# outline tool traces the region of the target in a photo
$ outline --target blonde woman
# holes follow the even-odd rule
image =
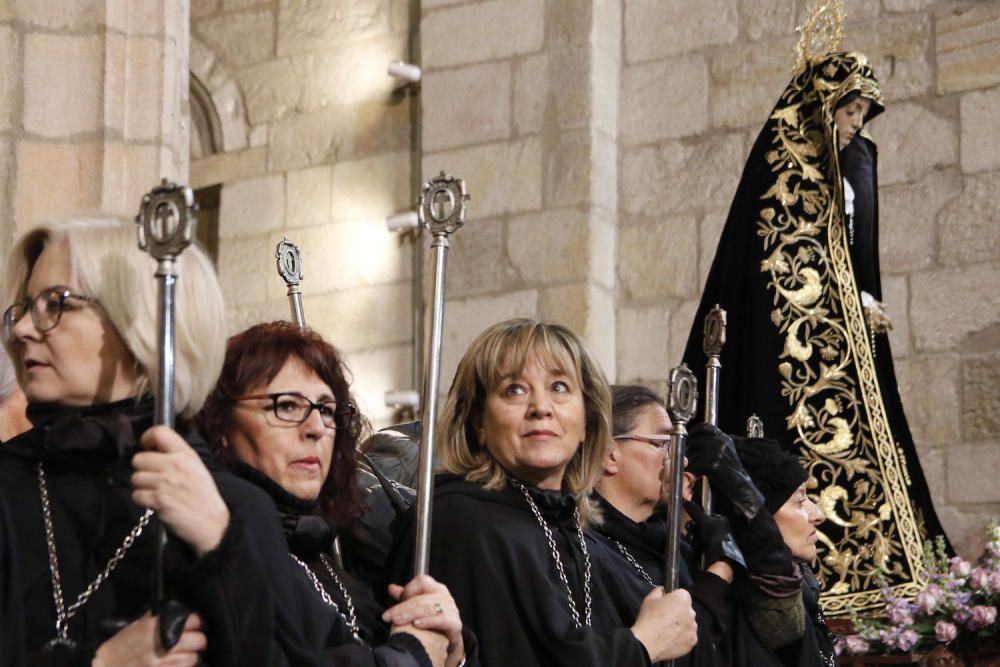
[[[616,557],[584,533],[588,524],[597,519],[589,495],[601,472],[609,434],[609,389],[601,371],[574,333],[562,326],[527,320],[513,320],[490,326],[472,344],[460,362],[442,415],[439,459],[445,471],[436,481],[430,574],[450,588],[465,623],[478,635],[480,662],[487,667],[642,665],[687,654],[695,643],[695,625],[689,594],[683,591],[665,595],[661,587],[647,595],[637,616],[626,609],[625,597],[608,588],[605,573]]]

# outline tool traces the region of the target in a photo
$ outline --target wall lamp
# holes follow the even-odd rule
[[[404,232],[412,229],[416,229],[419,225],[419,219],[416,211],[411,210],[398,213],[388,216],[385,220],[386,226],[390,232]]]
[[[422,72],[420,66],[402,61],[393,61],[388,64],[387,74],[408,84],[416,84],[421,80]]]
[[[411,408],[416,411],[420,402],[420,397],[418,392],[411,390],[391,390],[386,392],[384,398],[386,406],[394,409],[407,408]]]

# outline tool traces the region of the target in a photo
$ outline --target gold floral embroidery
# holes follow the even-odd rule
[[[823,603],[827,613],[835,616],[880,605],[879,571],[885,575],[896,594],[912,598],[923,586],[922,524],[908,499],[905,460],[890,431],[851,263],[843,219],[841,174],[833,144],[833,106],[845,91],[857,90],[881,103],[881,95],[864,57],[859,54],[832,54],[802,69],[786,90],[774,115],[772,147],[764,156],[775,175],[774,185],[762,195],[757,231],[763,245],[761,266],[775,305],[770,318],[786,342],[777,364],[788,409],[787,426],[795,435],[803,462],[820,491],[816,499],[834,528],[820,534],[819,580],[824,590]],[[812,118],[804,118],[802,109],[814,109]]]

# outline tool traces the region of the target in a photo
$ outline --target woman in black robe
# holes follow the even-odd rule
[[[153,401],[147,394],[156,364],[155,336],[156,262],[136,248],[134,224],[110,218],[90,218],[47,224],[29,231],[16,242],[9,257],[3,335],[28,400],[32,429],[6,442],[0,452],[0,487],[17,509],[1,541],[12,549],[17,576],[4,593],[3,608],[19,607],[23,613],[22,648],[30,665],[73,665],[196,664],[202,651],[211,665],[286,664],[275,639],[273,605],[268,588],[245,583],[260,580],[283,553],[275,549],[281,533],[266,526],[255,528],[245,520],[270,504],[256,489],[218,470],[210,470],[196,452],[198,441],[187,420],[209,391],[223,353],[221,292],[207,256],[198,248],[189,249],[178,259],[177,334],[175,405],[179,413],[176,430],[153,426]],[[195,610],[189,617],[174,605],[164,606],[163,619],[177,644],[167,653],[157,641],[158,617],[149,613],[154,563],[154,522],[159,518],[171,535],[163,559],[167,595]]]
[[[635,581],[621,583],[613,574],[621,562],[604,544],[585,535],[584,528],[596,515],[589,495],[599,474],[608,439],[608,387],[600,370],[576,336],[564,327],[527,320],[511,320],[488,327],[472,344],[460,362],[441,417],[439,460],[446,471],[436,479],[430,553],[430,573],[449,586],[466,623],[478,635],[480,660],[486,667],[583,667],[643,665],[688,654],[697,637],[689,594],[680,590],[666,596],[661,588],[639,592]],[[412,511],[403,526],[394,572],[407,572],[411,564],[414,528]],[[637,613],[633,600],[644,599]],[[618,586],[632,586],[636,591],[619,590]]]
[[[728,339],[721,356],[723,372],[719,395],[719,425],[724,432],[739,433],[752,413],[762,417],[766,432],[798,455],[818,485],[815,500],[833,518],[819,534],[823,547],[818,567],[827,609],[835,616],[880,605],[882,573],[898,596],[913,596],[920,590],[924,558],[921,544],[930,535],[941,534],[902,408],[894,375],[878,272],[876,146],[861,126],[883,110],[883,97],[867,59],[860,53],[831,53],[809,60],[796,71],[752,147],[723,231],[688,342],[684,360],[692,368],[703,368],[706,360],[701,346],[703,317],[715,303],[727,311]]]
[[[635,385],[615,385],[611,387],[612,409],[612,438],[594,495],[602,514],[602,521],[593,528],[593,534],[621,558],[618,574],[624,578],[637,579],[642,595],[665,582],[665,559],[668,527],[663,499],[666,453],[673,427],[662,398],[646,387]],[[734,564],[724,555],[722,545],[727,535],[725,519],[699,514],[696,528],[693,521],[686,537],[700,536],[709,565],[705,570],[700,568],[694,551],[688,541],[681,541],[680,586],[690,592],[697,620],[698,642],[690,654],[677,660],[678,666],[723,667],[728,664],[720,648],[727,633],[731,606],[730,591]],[[686,475],[684,497],[691,499]],[[636,598],[634,603],[637,609],[642,598]]]
[[[215,456],[234,473],[265,491],[274,501],[278,511],[256,517],[255,521],[281,525],[287,539],[288,560],[309,583],[293,597],[276,590],[280,614],[294,619],[301,634],[299,653],[312,664],[365,665],[385,667],[429,667],[432,663],[455,667],[466,658],[461,620],[448,590],[428,577],[417,578],[404,587],[394,586],[390,592],[400,603],[387,610],[377,602],[372,587],[343,568],[332,547],[338,530],[346,535],[356,528],[361,509],[355,477],[355,453],[364,422],[352,399],[345,369],[336,350],[315,333],[284,322],[258,324],[230,339],[220,379],[198,419],[210,439]],[[353,554],[345,544],[342,560],[350,567]]]

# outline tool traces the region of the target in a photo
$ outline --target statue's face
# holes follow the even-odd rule
[[[834,120],[838,133],[838,143],[840,148],[846,147],[863,126],[871,105],[868,99],[860,97],[835,110]]]

